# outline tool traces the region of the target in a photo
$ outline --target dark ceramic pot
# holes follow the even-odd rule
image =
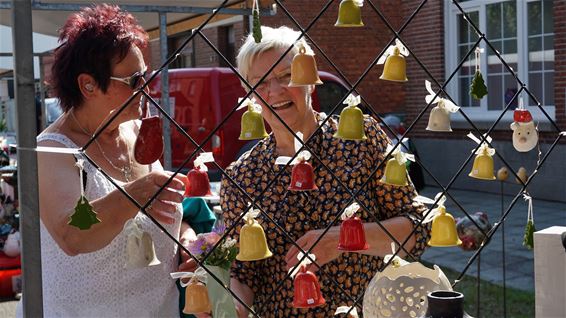
[[[465,318],[472,317],[464,312],[464,295],[461,293],[453,291],[444,291],[441,290],[432,292],[427,295],[428,305],[425,317],[428,318]]]

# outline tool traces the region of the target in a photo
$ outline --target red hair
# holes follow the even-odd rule
[[[133,46],[140,48],[146,48],[148,41],[148,35],[131,14],[121,10],[118,6],[103,4],[83,8],[80,12],[72,14],[67,20],[63,28],[59,30],[59,39],[60,45],[55,51],[55,59],[50,80],[51,86],[55,94],[60,100],[61,107],[65,112],[83,103],[83,97],[77,82],[78,76],[83,73],[91,75],[95,80],[102,91],[106,92],[109,84],[113,64],[118,63],[123,60]]]

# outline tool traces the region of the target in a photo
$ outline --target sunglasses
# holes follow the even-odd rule
[[[132,89],[134,90],[140,87],[142,83],[142,79],[144,83],[145,81],[147,70],[147,69],[142,70],[144,71],[140,71],[136,72],[130,76],[126,77],[118,77],[110,76],[110,80],[115,80],[123,83],[127,85]]]

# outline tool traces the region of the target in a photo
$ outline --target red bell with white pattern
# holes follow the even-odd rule
[[[310,308],[320,306],[326,303],[324,299],[320,290],[320,285],[316,276],[311,272],[306,270],[306,265],[300,265],[300,269],[299,273],[295,276],[294,283],[294,294],[293,307],[298,308]]]
[[[301,161],[293,166],[291,178],[291,184],[287,189],[294,191],[304,191],[319,190],[314,181],[314,173],[312,165],[306,161]]]

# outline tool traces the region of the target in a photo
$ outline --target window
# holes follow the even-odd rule
[[[554,55],[553,0],[469,0],[459,2],[469,19],[477,26],[509,66],[513,69],[550,115],[554,117]],[[494,121],[520,88],[513,76],[485,41],[480,41],[479,47],[485,49],[480,58],[480,68],[488,89],[488,95],[479,101],[470,97],[469,87],[475,71],[476,60],[473,52],[447,86],[448,92],[468,116],[475,120]],[[446,75],[449,76],[475,44],[479,37],[458,8],[448,0],[445,5],[445,39],[447,44],[445,48]],[[544,120],[543,112],[532,109],[534,120]],[[535,101],[530,99],[527,94],[522,93],[526,105],[536,106]],[[512,112],[505,112],[504,121],[511,121]],[[516,98],[509,109],[515,109],[518,103]],[[464,120],[458,113],[455,118]]]

